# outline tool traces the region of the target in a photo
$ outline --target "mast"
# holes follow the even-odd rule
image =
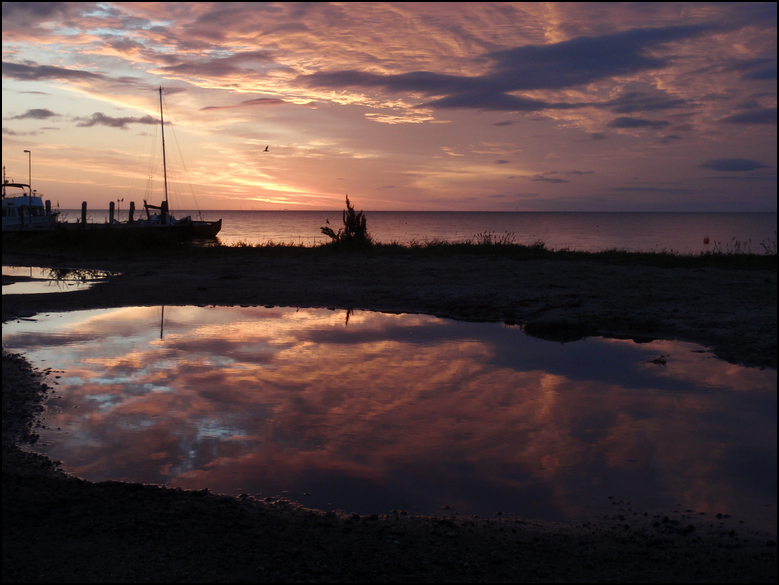
[[[168,207],[168,192],[167,179],[166,160],[165,149],[164,126],[163,114],[162,97],[162,88],[161,85],[159,89],[160,101],[160,112],[162,140],[163,165],[164,177],[164,183],[165,197],[166,207]]]

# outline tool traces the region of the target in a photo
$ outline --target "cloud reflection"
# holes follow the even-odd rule
[[[51,455],[82,477],[152,482],[231,493],[289,494],[314,507],[329,505],[363,513],[401,508],[431,513],[446,504],[463,513],[511,512],[550,519],[576,518],[609,505],[607,495],[616,495],[646,509],[671,507],[677,503],[699,511],[735,513],[771,530],[763,505],[776,502],[776,372],[742,368],[718,361],[692,344],[657,342],[639,345],[628,341],[594,339],[563,345],[530,338],[520,329],[491,324],[466,324],[424,316],[355,312],[345,327],[343,313],[324,310],[165,307],[164,332],[160,340],[161,308],[133,308],[52,316],[45,322],[4,327],[4,346],[25,349],[31,359],[65,370],[56,423],[64,432],[47,434]],[[665,355],[665,367],[651,360]]]

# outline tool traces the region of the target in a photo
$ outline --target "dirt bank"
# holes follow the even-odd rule
[[[544,338],[571,339],[597,335],[620,338],[685,340],[708,346],[722,359],[752,366],[776,367],[777,343],[777,276],[775,271],[671,268],[586,261],[535,260],[517,261],[498,256],[467,254],[440,256],[418,253],[335,253],[281,249],[268,252],[260,250],[238,250],[232,255],[188,262],[179,260],[85,260],[67,256],[3,254],[3,264],[100,269],[121,273],[88,290],[66,294],[10,295],[3,298],[3,320],[29,312],[138,305],[265,305],[357,309],[401,313],[423,313],[458,319],[528,324],[527,331]]]

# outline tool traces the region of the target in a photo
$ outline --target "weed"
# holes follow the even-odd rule
[[[476,234],[476,244],[480,245],[495,246],[506,246],[515,244],[515,236],[513,232],[507,232],[502,235],[496,237],[494,232],[485,232]]]
[[[777,256],[777,233],[775,230],[774,240],[767,238],[759,243],[759,244],[763,249],[765,256]]]
[[[329,225],[321,227],[320,229],[323,234],[331,238],[332,243],[354,246],[361,246],[372,245],[373,241],[367,230],[367,219],[363,212],[356,212],[351,204],[347,194],[346,199],[346,205],[347,209],[343,211],[343,221],[344,227],[335,232]]]
[[[743,242],[735,239],[735,236],[732,240],[724,245],[720,242],[715,240],[714,243],[713,250],[710,252],[715,255],[728,255],[751,254],[751,239]]]

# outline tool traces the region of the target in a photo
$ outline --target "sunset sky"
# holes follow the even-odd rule
[[[83,200],[96,210],[117,199],[142,201],[150,167],[147,158],[159,140],[159,85],[165,89],[168,158],[183,158],[200,209],[341,209],[345,193],[363,210],[660,211],[777,211],[777,3],[237,3],[3,3],[3,164],[13,179],[26,182],[31,159],[32,186],[63,208],[78,208]],[[175,177],[186,175],[171,163]]]

